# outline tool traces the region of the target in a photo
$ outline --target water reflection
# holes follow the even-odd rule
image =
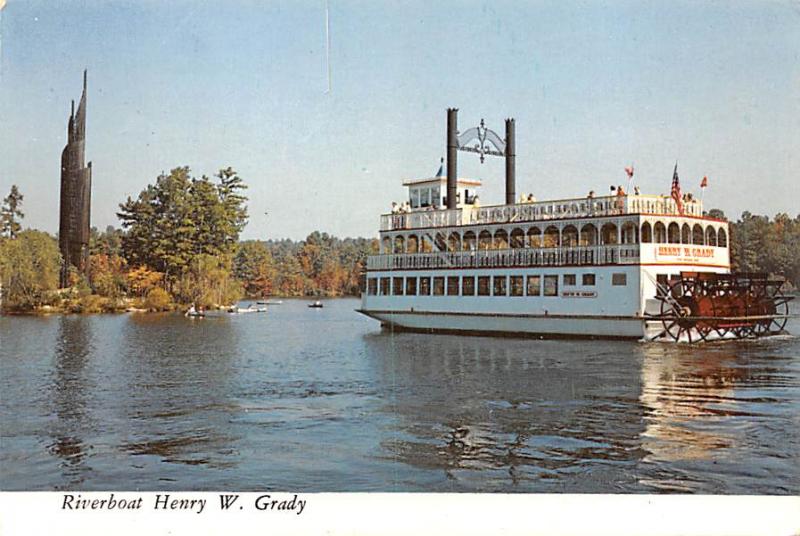
[[[758,355],[775,341],[760,342],[748,341],[688,346],[682,345],[648,344],[644,346],[644,360],[641,373],[643,389],[640,399],[646,410],[646,425],[641,435],[642,447],[649,453],[642,461],[653,466],[643,473],[641,482],[656,489],[668,491],[688,491],[707,488],[708,482],[696,476],[700,472],[716,465],[738,463],[737,457],[754,448],[764,448],[748,436],[748,430],[757,420],[774,416],[782,401],[771,393],[784,382],[779,372],[783,370],[774,366],[774,360],[781,360],[775,355],[767,362]],[[747,470],[739,470],[739,477],[756,478]],[[775,441],[776,437],[764,437],[764,441]]]
[[[646,420],[647,424],[642,436],[643,447],[650,452],[644,461],[694,459],[710,459],[713,451],[730,447],[734,439],[720,431],[692,428],[698,420],[736,414],[738,405],[734,393],[735,384],[745,377],[745,369],[735,367],[735,354],[725,349],[711,350],[699,347],[690,352],[664,345],[648,345],[645,350],[645,358],[642,370],[642,380],[643,388],[640,400],[648,410]]]
[[[230,417],[235,408],[231,406],[229,395],[236,372],[232,362],[239,353],[240,336],[235,325],[223,317],[198,320],[166,315],[132,315],[125,327],[121,351],[125,394],[128,401],[124,408],[124,418],[129,426],[128,439],[120,445],[121,451],[140,457],[140,465],[150,461],[183,465],[232,466],[235,449],[232,445],[239,436],[231,432]]]
[[[86,317],[62,316],[59,321],[52,382],[49,389],[56,419],[50,431],[53,440],[47,447],[49,452],[62,460],[61,466],[63,470],[66,488],[79,486],[84,480],[90,468],[87,463],[87,454],[91,446],[86,444],[82,438],[82,433],[88,428],[87,394],[91,389],[91,383],[86,370],[89,357],[92,351],[92,324]]]
[[[638,444],[642,418],[637,401],[640,393],[640,376],[636,361],[631,362],[630,343],[610,343],[601,351],[589,343],[562,341],[501,341],[480,338],[382,334],[365,336],[367,348],[387,391],[392,393],[383,411],[396,418],[397,436],[382,443],[387,456],[417,467],[442,470],[457,488],[470,488],[470,480],[479,474],[484,484],[488,475],[491,486],[525,490],[534,481],[554,489],[571,490],[583,478],[604,478],[609,466],[634,463],[644,455]],[[619,479],[608,484],[621,487]]]

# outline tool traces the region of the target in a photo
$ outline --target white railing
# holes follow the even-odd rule
[[[584,246],[552,248],[514,248],[494,250],[476,250],[472,251],[413,253],[380,255],[368,257],[367,266],[369,270],[437,269],[452,268],[532,267],[545,266],[619,264],[634,264],[639,262],[639,244],[626,244],[624,245]]]
[[[417,210],[406,213],[381,215],[381,231],[452,226],[466,224],[487,224],[541,221],[556,219],[620,215],[635,213],[679,215],[677,204],[671,197],[655,195],[624,195],[550,201],[479,207],[467,206],[458,209],[430,210]],[[683,202],[683,215],[702,216],[702,205],[699,200],[695,200]]]
[[[463,213],[462,209],[449,209],[437,210],[432,209],[430,210],[422,210],[404,213],[382,215],[380,230],[383,231],[401,229],[412,229],[434,227],[442,227],[455,226],[463,224]]]

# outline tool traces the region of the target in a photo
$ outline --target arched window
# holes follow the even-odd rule
[[[668,227],[668,243],[680,243],[680,226],[675,222],[671,222]]]
[[[494,235],[494,249],[508,249],[508,236],[507,232],[503,229],[498,229]]]
[[[420,236],[420,238],[419,251],[424,253],[431,252],[432,250],[432,246],[430,240],[424,236]]]
[[[585,224],[580,231],[579,246],[593,246],[597,244],[598,240],[598,231],[595,225],[591,224]]]
[[[612,223],[605,223],[601,228],[601,244],[612,245],[618,243],[617,234],[617,226]]]
[[[527,231],[528,243],[529,247],[534,248],[540,248],[542,244],[542,240],[541,231],[538,227],[532,227]]]
[[[436,232],[434,239],[434,244],[438,252],[439,251],[447,251],[447,242],[446,235],[441,231],[438,232]]]
[[[560,243],[560,239],[559,232],[558,228],[554,226],[549,226],[544,233],[543,247],[548,248],[553,248],[558,247]]]
[[[525,234],[523,230],[519,228],[514,228],[511,233],[510,248],[521,248],[525,246]]]
[[[476,234],[472,231],[468,231],[464,234],[463,241],[463,249],[466,251],[471,251],[476,249]]]
[[[394,244],[394,253],[398,254],[406,252],[405,251],[405,245],[403,236],[399,235],[395,237]]]
[[[706,245],[713,246],[717,246],[717,235],[716,231],[713,226],[708,226],[706,230]]]
[[[700,224],[694,224],[692,232],[692,244],[701,245],[705,244],[703,228]]]
[[[569,247],[573,247],[578,245],[579,240],[578,233],[578,229],[572,225],[567,225],[562,231],[561,236],[561,240],[562,246]]]
[[[392,251],[392,243],[390,237],[386,236],[382,239],[382,253],[385,254],[390,254]]]
[[[406,248],[408,253],[418,253],[419,249],[418,239],[416,235],[413,234],[408,237]]]
[[[634,244],[638,243],[638,229],[637,225],[632,222],[626,222],[622,228],[622,244]]]
[[[725,229],[721,227],[718,232],[718,247],[727,247],[728,244],[727,239],[727,235]]]
[[[480,232],[478,239],[478,246],[480,250],[487,250],[491,248],[492,244],[492,236],[490,232],[486,230]]]
[[[451,252],[460,251],[461,249],[461,239],[459,234],[453,231],[448,238],[447,246],[447,250]]]
[[[641,229],[641,243],[652,243],[652,230],[650,224],[647,222],[643,222]]]
[[[666,228],[662,222],[657,222],[654,226],[654,239],[655,243],[667,243],[667,235]]]
[[[681,243],[686,244],[691,244],[691,227],[687,224],[685,222],[681,228]]]

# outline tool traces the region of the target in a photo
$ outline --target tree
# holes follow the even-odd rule
[[[21,225],[18,221],[24,218],[24,214],[20,208],[23,200],[23,196],[16,185],[12,185],[9,195],[3,201],[3,205],[0,211],[0,235],[14,239],[21,229]]]
[[[273,289],[276,294],[285,295],[315,295],[322,294],[334,296],[359,294],[367,256],[378,252],[378,241],[374,239],[356,238],[340,239],[314,230],[303,242],[294,242],[290,240],[270,241],[263,243],[271,253],[274,268]]]
[[[124,234],[121,230],[117,229],[114,226],[108,225],[103,233],[99,233],[95,227],[91,227],[89,251],[90,249],[90,255],[103,254],[110,256],[116,255],[121,257],[122,253],[122,242]]]
[[[3,305],[12,309],[25,310],[50,303],[54,292],[58,287],[61,262],[61,257],[56,239],[47,233],[33,230],[21,231],[15,238],[0,238],[0,279],[3,284]]]
[[[129,270],[126,274],[126,281],[129,292],[138,296],[144,296],[152,289],[159,285],[162,281],[163,277],[162,273],[152,271],[143,265]]]
[[[247,241],[239,244],[239,248],[235,257],[233,270],[234,276],[242,282],[247,295],[261,297],[270,295],[273,291],[273,280],[276,274],[272,255],[264,243],[259,241]]]
[[[237,302],[242,296],[242,288],[240,282],[231,277],[231,259],[226,256],[218,257],[202,254],[192,259],[188,269],[177,283],[175,291],[176,298],[182,303],[191,303],[206,307],[226,305]]]
[[[246,198],[239,192],[247,186],[231,167],[222,170],[216,175],[217,183],[212,182],[208,177],[192,178],[188,167],[179,167],[159,176],[154,185],[149,185],[135,200],[130,198],[120,205],[119,217],[126,232],[122,240],[122,253],[131,266],[144,266],[164,274],[166,286],[170,289],[189,272],[195,269],[192,264],[199,256],[230,257],[235,253],[240,233],[247,221]],[[230,267],[229,260],[222,264]]]
[[[88,278],[92,290],[99,295],[111,298],[117,298],[122,297],[125,293],[127,285],[127,280],[125,271],[126,265],[125,260],[121,257],[114,254],[110,255],[103,253],[90,255],[88,266]]]
[[[777,214],[772,221],[766,216],[754,215],[745,211],[739,220],[731,224],[731,237],[730,242],[732,267],[733,271],[750,272],[764,272],[769,274],[783,276],[796,287],[800,286],[800,214],[793,219],[786,214]]]

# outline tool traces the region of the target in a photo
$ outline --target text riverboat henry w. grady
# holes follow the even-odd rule
[[[153,510],[194,512],[201,515],[212,502],[206,497],[188,497],[184,494],[177,494],[117,495],[111,492],[107,497],[99,498],[93,497],[87,498],[79,494],[64,494],[61,510],[118,510],[122,511],[141,510],[149,508]],[[297,494],[291,496],[278,494],[261,494],[254,497],[251,502],[239,501],[241,495],[235,494],[219,494],[219,510],[244,510],[246,505],[259,511],[270,511],[280,513],[288,513],[292,512],[298,515],[302,514],[307,504],[307,500],[299,498]]]

